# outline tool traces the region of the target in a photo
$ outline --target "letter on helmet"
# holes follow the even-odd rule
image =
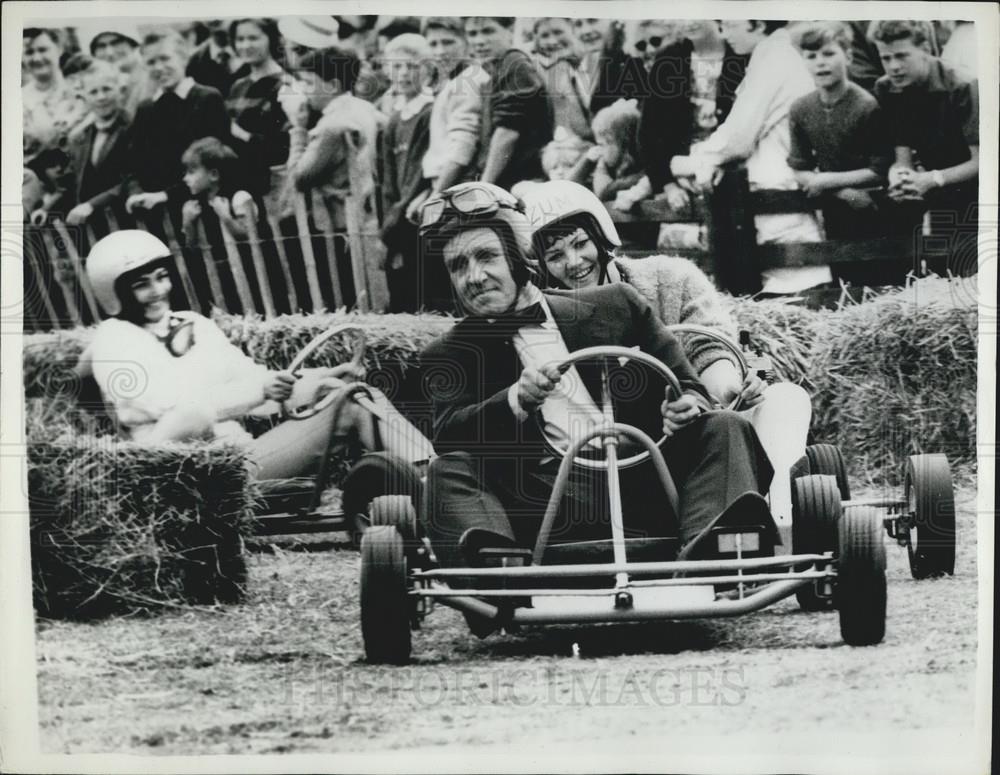
[[[123,230],[108,235],[100,240],[92,247],[86,262],[86,271],[95,296],[107,315],[118,315],[121,311],[121,303],[115,292],[115,283],[124,274],[154,262],[172,256],[169,248],[159,239],[146,231],[138,230]]]

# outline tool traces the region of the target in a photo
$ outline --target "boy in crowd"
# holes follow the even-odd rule
[[[187,199],[187,188],[183,182],[184,168],[181,159],[185,151],[194,140],[204,137],[214,137],[224,142],[230,137],[230,120],[221,94],[216,89],[196,84],[192,78],[183,76],[188,46],[179,34],[171,30],[148,34],[142,41],[142,56],[156,90],[152,98],[140,104],[133,122],[129,155],[132,177],[128,184],[129,194],[125,206],[128,211],[151,209],[163,203],[179,203]]]
[[[890,141],[896,151],[896,160],[889,172],[889,196],[910,212],[902,218],[911,229],[918,229],[924,210],[947,210],[950,230],[957,224],[975,238],[975,207],[978,197],[979,140],[977,82],[964,80],[930,53],[928,24],[915,21],[881,20],[872,23],[868,35],[878,49],[886,74],[875,83],[875,94],[887,119]],[[953,271],[975,271],[976,267],[952,267]]]
[[[554,127],[553,110],[542,79],[529,56],[522,51],[512,48],[513,17],[465,17],[465,32],[471,54],[491,77],[484,97],[480,159],[480,180],[508,188],[523,180],[542,179],[541,150],[552,139]]]
[[[832,21],[810,25],[799,30],[794,40],[818,88],[793,102],[789,112],[790,143],[788,162],[800,187],[811,197],[823,197],[824,225],[827,239],[845,239],[875,236],[880,230],[881,222],[874,200],[865,189],[883,185],[891,160],[891,150],[884,132],[877,102],[868,92],[849,80],[852,32],[845,23]]]
[[[251,195],[239,186],[239,158],[232,149],[215,138],[204,138],[193,142],[181,158],[185,167],[184,182],[193,198],[185,202],[182,211],[183,230],[189,245],[197,241],[196,222],[203,212],[203,205],[209,206],[235,240],[246,240],[249,235],[248,220],[256,220],[258,211]]]
[[[293,120],[288,168],[289,181],[298,189],[322,200],[322,207],[313,207],[313,214],[329,213],[329,228],[343,232],[347,225],[347,195],[352,194],[364,200],[374,193],[375,152],[379,125],[384,118],[371,103],[352,94],[361,68],[361,62],[353,52],[336,46],[308,52],[299,61],[298,77],[306,88],[308,104],[303,104]],[[337,241],[339,275],[345,303],[351,306],[355,300],[352,270],[347,250]],[[309,107],[322,115],[313,129],[308,129]],[[332,278],[321,278],[322,285],[331,289]],[[364,227],[377,233],[377,224],[371,223]]]
[[[425,38],[419,34],[405,33],[389,40],[383,52],[383,68],[389,75],[394,102],[382,142],[381,167],[383,218],[380,236],[387,249],[386,272],[390,295],[390,312],[415,312],[421,305],[426,290],[420,259],[417,227],[405,218],[406,209],[427,184],[423,176],[422,164],[429,140],[429,123],[433,96],[425,86],[426,78],[425,63],[431,59],[431,50]]]
[[[124,76],[114,64],[95,59],[81,74],[81,91],[91,119],[71,133],[69,137],[69,153],[74,174],[72,187],[61,204],[70,208],[65,221],[71,225],[80,225],[107,206],[119,202],[128,168],[128,140],[129,120],[123,106],[125,96],[121,87]]]
[[[483,91],[490,78],[483,69],[469,64],[468,49],[463,21],[457,17],[430,17],[424,21],[423,33],[431,50],[437,70],[438,88],[431,114],[429,129],[429,145],[423,160],[423,175],[429,180],[431,193],[436,193],[468,178],[473,171],[472,166],[477,156],[483,107]],[[408,208],[408,218],[413,222],[423,198],[419,198]],[[446,294],[450,300],[450,279]]]
[[[692,149],[690,156],[673,156],[670,172],[677,178],[692,178],[703,188],[710,188],[721,181],[721,165],[745,159],[750,187],[762,189],[797,189],[798,185],[787,161],[790,146],[788,114],[792,102],[814,90],[813,82],[808,70],[791,41],[785,20],[722,20],[722,35],[736,54],[750,56],[745,75],[736,91],[733,106],[725,121],[707,138]],[[819,225],[810,213],[759,215],[754,218],[758,243],[797,242],[815,242],[820,240]],[[763,292],[780,294],[797,292],[832,281],[829,266],[768,269],[762,273]],[[750,278],[744,278],[743,282],[750,286]]]

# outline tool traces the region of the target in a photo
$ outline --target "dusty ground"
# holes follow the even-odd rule
[[[841,644],[836,613],[802,614],[792,600],[745,618],[654,625],[547,629],[477,640],[454,611],[439,607],[414,639],[415,664],[401,668],[377,668],[364,664],[358,622],[358,554],[345,548],[308,552],[277,549],[251,557],[251,596],[244,605],[212,610],[185,610],[148,619],[120,619],[94,624],[39,622],[37,633],[42,750],[54,753],[122,752],[163,754],[388,751],[412,748],[443,752],[484,745],[486,750],[583,750],[594,744],[633,741],[637,750],[724,731],[735,737],[780,733],[829,735],[825,745],[835,747],[837,733],[884,731],[886,750],[910,731],[954,738],[972,725],[976,638],[977,590],[974,490],[966,487],[959,492],[959,554],[955,577],[921,582],[910,579],[904,549],[889,543],[889,624],[883,645],[856,649]]]

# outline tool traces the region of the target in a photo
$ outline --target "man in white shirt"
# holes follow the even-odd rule
[[[443,257],[459,306],[468,315],[421,354],[424,390],[433,404],[436,457],[429,469],[424,524],[441,564],[455,566],[478,562],[481,547],[533,546],[560,464],[550,448],[599,425],[603,418],[593,396],[600,396],[600,371],[588,363],[561,375],[555,366],[580,348],[598,345],[632,346],[665,362],[678,378],[682,394],[665,396],[663,387],[634,361],[614,367],[619,389],[613,399],[616,421],[639,427],[655,437],[666,434],[665,459],[679,493],[678,511],[674,515],[655,471],[649,462],[620,471],[621,493],[625,530],[633,536],[679,536],[686,557],[722,516],[774,527],[762,493],[773,473],[750,423],[735,412],[716,410],[677,341],[644,300],[627,284],[612,284],[575,292],[541,292],[534,282],[530,230],[521,202],[503,189],[484,183],[465,183],[429,200],[422,212],[422,243],[428,255]],[[574,467],[550,538],[557,541],[610,538],[607,478],[605,471]],[[582,454],[604,456],[599,446]],[[623,440],[621,456],[634,453]],[[738,499],[742,508],[726,511]]]

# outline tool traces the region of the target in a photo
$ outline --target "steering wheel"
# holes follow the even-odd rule
[[[366,350],[366,340],[364,331],[358,324],[346,323],[331,328],[319,334],[303,347],[290,363],[288,370],[297,377],[300,373],[306,360],[333,337],[346,331],[352,331],[356,333],[351,361],[354,366],[362,365]],[[303,420],[318,414],[335,401],[339,391],[331,390],[311,403],[292,407],[285,401],[281,406],[283,415],[286,419]]]
[[[701,325],[681,323],[667,326],[668,330],[675,334],[691,334],[710,338],[727,348],[736,359],[741,373],[741,380],[745,379],[749,371],[749,367],[745,355],[739,345],[730,338],[717,330]]]
[[[631,361],[639,363],[656,373],[667,383],[670,399],[675,401],[682,393],[679,382],[673,371],[658,359],[637,349],[619,346],[602,345],[582,349],[573,353],[556,368],[563,374],[580,361],[599,360],[604,361],[602,369],[602,404],[600,408],[608,425],[614,421],[611,394],[612,389],[607,367],[609,362],[616,362],[622,366]],[[596,469],[607,469],[608,463],[606,458],[597,460],[577,455],[572,462],[582,467]],[[634,466],[648,459],[650,452],[645,450],[636,454],[619,460],[618,467],[623,468]],[[552,440],[543,432],[544,441],[553,454],[561,458],[565,457],[569,450],[569,445],[562,445]],[[661,446],[667,437],[662,433],[660,437],[655,443],[657,447]],[[538,423],[542,422],[541,411],[535,413]]]

